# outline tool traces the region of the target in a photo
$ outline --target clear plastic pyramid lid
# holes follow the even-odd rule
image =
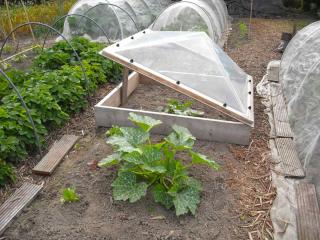
[[[196,99],[249,125],[253,125],[252,98],[252,90],[251,77],[233,62],[221,48],[210,39],[206,33],[202,32],[155,31],[146,30],[137,34],[130,38],[123,40],[118,43],[106,48],[102,52],[103,55],[127,67],[153,79],[176,90]]]

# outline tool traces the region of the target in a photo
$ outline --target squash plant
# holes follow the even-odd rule
[[[191,107],[193,103],[190,101],[181,102],[178,100],[174,99],[170,99],[167,104],[166,107],[164,107],[162,111],[166,113],[180,115],[185,116],[202,117],[204,116],[204,112],[192,109]]]
[[[150,130],[161,124],[161,121],[145,116],[130,113],[129,120],[134,123],[137,127],[113,127],[107,133],[108,136],[107,143],[114,147],[115,152],[111,155],[99,162],[99,167],[107,167],[115,165],[119,165],[118,176],[112,184],[113,190],[113,195],[116,200],[128,200],[132,203],[137,201],[146,195],[148,188],[152,189],[154,201],[161,204],[168,209],[175,209],[176,215],[179,216],[190,212],[194,215],[200,200],[200,195],[202,188],[200,181],[188,175],[188,170],[196,164],[203,164],[209,166],[215,170],[219,170],[219,165],[214,161],[199,153],[192,150],[196,139],[192,135],[187,128],[175,125],[172,126],[173,131],[159,143],[152,143],[150,136]],[[177,154],[181,152],[186,152],[190,156],[190,160],[187,164],[179,158]]]

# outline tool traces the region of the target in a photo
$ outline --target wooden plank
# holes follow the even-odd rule
[[[183,126],[189,129],[194,136],[198,139],[203,140],[237,144],[244,145],[248,145],[249,143],[251,127],[239,122],[235,122],[212,119],[195,117],[183,116],[158,112],[145,111],[132,109],[112,107],[108,107],[101,102],[95,106],[95,118],[97,126],[110,127],[115,125],[126,126],[132,126],[132,123],[128,119],[130,111],[131,112],[148,116],[162,121],[163,123],[158,127],[153,130],[153,133],[166,135],[172,132],[171,126],[175,124]]]
[[[275,140],[277,149],[281,160],[281,165],[283,170],[283,174],[288,177],[304,177],[305,175],[304,171],[298,156],[293,140],[290,138],[276,138]]]
[[[0,236],[7,229],[14,219],[14,218],[18,216],[27,205],[31,203],[34,198],[35,198],[42,188],[42,185],[37,185],[30,183],[24,183],[20,188],[16,190],[14,194],[6,201],[4,203],[0,208]]]
[[[297,201],[297,215],[296,220],[297,224],[298,238],[300,240],[320,240],[320,212],[316,194],[316,190],[314,184],[297,184],[295,186]]]
[[[141,74],[160,83],[173,89],[194,99],[231,117],[252,127],[254,123],[253,114],[253,91],[249,98],[248,105],[252,107],[247,110],[247,114],[244,114],[231,108],[228,106],[224,106],[224,103],[219,102],[214,99],[207,96],[181,83],[177,84],[177,82],[157,72],[118,54],[113,51],[113,49],[117,49],[116,44],[106,48],[100,52],[100,54],[120,64]],[[134,35],[135,40],[136,39],[144,35],[141,32]],[[119,43],[120,45],[128,41],[133,41],[129,38],[123,40]],[[251,82],[249,80],[249,85],[252,85],[252,79]],[[250,89],[254,86],[248,86],[248,89]],[[145,32],[149,33],[149,30],[145,30]]]
[[[125,67],[124,66],[123,71],[122,85],[121,92],[121,104],[125,104],[127,102],[128,98],[128,81],[129,69]]]
[[[70,135],[64,135],[58,142],[54,144],[52,148],[50,150],[43,158],[33,169],[33,173],[43,175],[51,175],[55,169],[57,167],[64,157],[74,145],[77,141],[79,137],[78,136]]]
[[[274,118],[275,128],[276,137],[286,137],[293,138],[294,135],[293,135],[289,121],[286,105],[283,97],[280,84],[272,83],[271,86],[271,95],[273,110],[272,108]]]

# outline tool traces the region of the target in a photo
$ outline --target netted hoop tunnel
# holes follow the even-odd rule
[[[27,22],[16,27],[7,35],[4,41],[1,46],[0,51],[0,60],[5,46],[13,34],[18,30],[26,26],[34,26],[32,25],[44,27],[48,29],[49,31],[47,34],[51,33],[49,32],[54,32],[54,33],[59,35],[63,40],[65,40],[72,50],[76,58],[80,65],[85,82],[86,89],[88,90],[88,94],[89,92],[89,81],[86,74],[85,69],[82,63],[81,59],[76,51],[73,47],[72,45],[67,38],[62,35],[58,30],[51,26],[43,23],[37,22]],[[42,49],[43,51],[44,43],[43,45]]]
[[[81,22],[81,19],[85,19],[85,20],[90,22],[101,31],[102,34],[105,38],[107,43],[111,44],[111,42],[107,34],[104,30],[96,21],[89,17],[85,15],[81,14],[67,14],[65,15],[60,17],[56,19],[52,25],[52,27],[56,29],[56,26],[58,26],[59,22],[63,20],[64,19],[72,18],[74,17],[78,17],[80,20]],[[44,39],[43,43],[43,47],[41,48],[44,48],[47,40],[49,36],[51,31],[49,30],[45,36]],[[89,31],[91,29],[85,29]],[[81,32],[80,31],[78,35],[81,34]],[[82,35],[84,33],[82,30]]]
[[[26,104],[21,94],[18,89],[13,82],[0,67],[0,73],[3,77],[6,81],[7,80],[11,87],[14,91],[19,99],[22,105],[26,112],[26,114],[29,120],[32,127],[36,143],[40,156],[42,156],[42,152],[39,135],[38,136],[37,130],[29,109]]]
[[[154,22],[151,27],[152,30],[159,31],[202,31],[207,33],[211,39],[217,43],[221,43],[224,36],[228,29],[228,14],[226,9],[226,5],[222,1],[218,0],[184,0],[178,2],[171,5],[160,14]]]
[[[295,136],[295,140],[299,156],[307,173],[307,177],[311,179],[316,186],[318,194],[320,194],[320,178],[319,174],[320,168],[320,83],[320,21],[309,25],[297,33],[287,47],[281,61],[279,78],[281,82],[284,95],[287,105],[290,124]]]
[[[150,26],[154,20],[160,13],[164,9],[171,4],[171,0],[80,0],[73,5],[68,14],[82,14],[94,19],[104,30],[112,42],[117,41],[130,36],[142,29]],[[79,26],[85,30],[84,36],[92,40],[105,42],[104,38],[95,27],[93,27],[87,22],[80,18],[76,18],[72,21],[65,21],[63,35],[68,38],[72,38],[75,33],[78,34],[79,30]]]

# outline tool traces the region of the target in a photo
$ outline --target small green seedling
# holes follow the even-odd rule
[[[67,203],[76,202],[80,200],[79,196],[77,195],[76,190],[75,188],[70,188],[72,187],[63,189],[62,194],[62,196],[60,200],[63,203]]]
[[[240,38],[245,38],[248,34],[248,28],[245,22],[241,21],[240,20],[239,24]]]
[[[192,109],[191,108],[191,107],[193,103],[190,101],[181,102],[175,99],[170,99],[168,102],[166,107],[164,109],[163,107],[163,112],[173,114],[187,116],[202,117],[204,116],[204,112]]]
[[[14,48],[12,45],[8,44],[6,44],[3,48],[3,53],[6,54],[13,52]]]
[[[215,170],[219,170],[219,165],[214,161],[201,154],[194,151],[193,147],[196,140],[189,130],[181,126],[175,125],[172,126],[172,133],[165,137],[161,142],[153,143],[150,134],[151,129],[163,123],[148,116],[143,116],[130,113],[129,120],[137,126],[135,127],[114,127],[108,131],[109,138],[106,142],[114,147],[115,152],[99,162],[99,167],[119,166],[118,175],[111,185],[113,189],[113,196],[115,200],[121,200],[133,203],[146,196],[148,188],[152,191],[154,201],[161,204],[168,209],[175,209],[176,215],[179,216],[190,212],[194,215],[200,200],[200,196],[202,189],[201,182],[189,175],[189,171],[195,165],[202,164],[210,167]],[[176,153],[186,153],[183,155]],[[180,158],[185,155],[185,159]]]
[[[11,60],[16,63],[22,63],[26,58],[27,60],[27,56],[25,54],[21,54],[16,56]]]

